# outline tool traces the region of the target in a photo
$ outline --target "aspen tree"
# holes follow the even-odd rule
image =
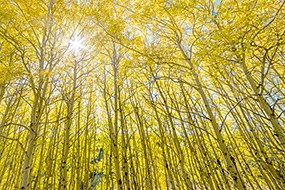
[[[219,130],[219,126],[213,114],[212,109],[211,109],[208,101],[204,91],[198,75],[195,70],[195,68],[191,60],[186,54],[181,45],[181,42],[178,41],[178,46],[185,60],[189,65],[191,69],[191,71],[193,75],[198,88],[198,92],[199,92],[204,103],[211,122],[213,126],[219,145],[224,157],[227,164],[228,169],[234,181],[237,188],[240,189],[245,189],[243,182],[238,173],[234,159],[230,153]]]
[[[61,172],[59,184],[60,184],[60,189],[66,189],[67,187],[68,177],[67,179],[68,163],[69,149],[71,145],[70,144],[71,127],[72,127],[74,111],[75,101],[76,91],[78,87],[77,85],[78,75],[78,67],[79,62],[78,60],[74,60],[73,70],[72,85],[70,92],[70,94],[66,99],[67,112],[64,130],[65,134],[64,135],[63,149],[62,154],[61,168]]]

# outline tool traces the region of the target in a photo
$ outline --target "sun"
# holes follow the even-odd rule
[[[75,55],[79,55],[78,54],[81,50],[85,48],[84,43],[83,45],[84,40],[79,38],[80,37],[76,37],[76,38],[73,39],[75,40],[71,40],[69,41],[70,45],[70,48],[73,52],[74,50]]]

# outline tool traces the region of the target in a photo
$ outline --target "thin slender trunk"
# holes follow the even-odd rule
[[[64,136],[64,140],[62,154],[62,158],[60,172],[60,182],[59,180],[60,189],[62,190],[67,188],[67,180],[68,182],[67,174],[68,168],[67,170],[68,163],[68,159],[70,144],[70,136],[71,128],[73,120],[72,118],[73,116],[73,109],[75,101],[75,94],[77,86],[77,77],[78,73],[77,69],[78,63],[75,59],[73,71],[73,84],[71,92],[71,98],[66,101],[67,107],[67,112],[65,125],[64,132],[65,132]]]
[[[204,104],[214,130],[217,140],[219,147],[221,150],[223,154],[223,156],[227,165],[227,168],[232,178],[237,189],[245,189],[245,187],[244,183],[241,178],[238,170],[237,169],[234,157],[231,155],[226,145],[220,130],[219,131],[219,126],[218,124],[208,101],[202,85],[193,65],[192,62],[188,56],[187,56],[182,47],[181,44],[178,44],[180,50],[185,60],[186,60],[190,67],[195,81],[197,86],[197,89],[201,97]]]
[[[258,86],[257,86],[255,81],[251,75],[246,65],[245,60],[245,52],[244,54],[241,61],[241,65],[242,69],[245,74],[248,81],[253,91],[257,97],[258,102],[268,117],[273,127],[274,131],[274,135],[278,140],[283,150],[285,150],[285,133],[278,121],[273,109],[271,108],[262,95],[259,90]]]

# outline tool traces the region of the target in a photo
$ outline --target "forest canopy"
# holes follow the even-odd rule
[[[109,189],[132,190],[245,189],[262,189],[285,190],[285,1],[281,0],[78,0],[0,0],[0,189],[46,190],[51,189],[101,190]]]

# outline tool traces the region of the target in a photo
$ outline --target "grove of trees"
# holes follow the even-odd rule
[[[99,190],[117,189],[122,190],[176,190],[224,189],[285,190],[285,0],[91,0],[0,0],[0,190],[46,190],[50,189]]]

